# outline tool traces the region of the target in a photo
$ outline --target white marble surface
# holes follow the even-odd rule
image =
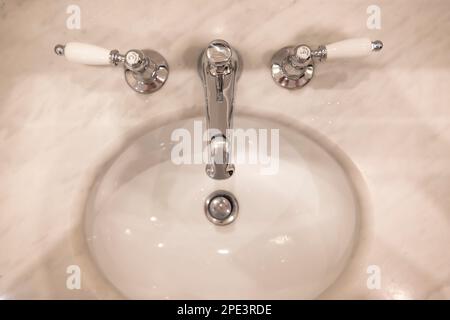
[[[450,3],[446,1],[376,1],[382,11],[382,30],[368,30],[366,9],[373,1],[142,1],[117,1],[0,1],[0,233],[0,298],[115,298],[120,296],[99,274],[90,260],[83,241],[80,225],[87,193],[94,177],[111,154],[128,136],[154,119],[178,110],[203,110],[203,92],[195,68],[199,52],[211,39],[224,38],[239,50],[244,61],[244,71],[238,85],[236,108],[290,115],[325,135],[351,158],[364,177],[367,196],[365,206],[370,222],[358,249],[358,256],[334,286],[324,293],[323,298],[384,298],[391,299],[450,298],[450,114],[448,85],[450,81]],[[382,53],[363,60],[321,65],[315,78],[303,91],[289,91],[277,88],[270,77],[268,62],[274,51],[283,46],[302,42],[315,45],[357,36],[383,40],[385,46]],[[171,70],[168,82],[162,90],[150,96],[137,95],[126,86],[120,70],[70,64],[53,53],[53,45],[71,41],[87,42],[123,51],[130,48],[152,48],[163,54],[169,62]],[[83,271],[82,290],[66,290],[66,267],[71,264],[81,265]],[[72,3],[81,7],[81,30],[69,30],[65,27],[66,9]],[[366,285],[368,265],[378,265],[382,272],[381,290],[369,290]]]

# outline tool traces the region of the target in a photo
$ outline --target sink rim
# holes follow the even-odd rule
[[[242,108],[236,112],[236,116],[249,117],[276,122],[306,137],[318,145],[325,151],[337,162],[348,179],[349,184],[355,197],[355,204],[357,211],[353,247],[347,263],[336,279],[321,293],[316,297],[317,299],[326,298],[347,281],[353,275],[355,268],[360,268],[359,260],[364,258],[363,248],[370,244],[372,236],[372,229],[369,192],[363,176],[356,165],[339,146],[318,131],[296,119],[292,119],[281,113],[250,108]],[[169,124],[173,122],[203,116],[200,108],[192,108],[180,110],[173,110],[153,116],[148,122],[132,130],[118,143],[112,147],[95,168],[90,176],[87,190],[83,193],[83,208],[74,218],[76,226],[73,230],[71,237],[74,251],[83,253],[79,256],[79,264],[83,269],[86,278],[91,280],[86,286],[93,289],[101,296],[109,297],[113,295],[117,298],[128,299],[103,273],[87,243],[85,225],[89,202],[92,196],[96,194],[95,190],[117,158],[127,149],[131,142],[146,134],[147,132]]]

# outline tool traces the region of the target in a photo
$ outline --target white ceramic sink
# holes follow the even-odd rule
[[[94,260],[111,284],[128,298],[173,299],[290,299],[315,298],[332,284],[346,267],[357,239],[360,212],[353,182],[348,172],[348,163],[343,163],[344,156],[323,138],[319,138],[308,130],[257,117],[236,116],[233,125],[238,128],[280,128],[280,158],[278,175],[262,175],[258,165],[237,165],[235,174],[228,180],[213,180],[204,173],[204,165],[174,165],[170,158],[172,144],[170,137],[173,130],[182,127],[192,131],[194,118],[176,121],[145,133],[132,141],[109,162],[104,172],[98,178],[88,201],[85,219],[85,235]],[[219,189],[227,190],[235,195],[239,203],[239,216],[232,224],[225,226],[213,225],[204,214],[204,202],[209,193]]]

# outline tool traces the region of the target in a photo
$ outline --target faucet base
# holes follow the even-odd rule
[[[275,53],[271,61],[271,74],[274,81],[281,87],[289,89],[299,89],[306,85],[312,78],[314,74],[315,65],[311,55],[311,49],[306,46],[301,46],[305,51],[309,52],[302,63],[293,64],[290,57],[295,56],[296,48],[292,46],[283,48]]]
[[[138,73],[128,69],[125,69],[124,73],[127,84],[135,91],[139,93],[147,94],[152,93],[160,89],[164,84],[167,80],[169,72],[168,65],[167,61],[158,53],[152,50],[143,50],[144,53],[148,60],[151,65],[142,73]]]

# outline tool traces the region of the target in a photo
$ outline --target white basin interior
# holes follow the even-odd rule
[[[358,200],[350,176],[333,152],[301,131],[267,119],[247,117],[236,117],[234,123],[237,128],[276,128],[280,130],[280,153],[279,172],[274,175],[262,175],[258,165],[237,165],[235,174],[229,179],[220,181],[209,178],[204,171],[204,165],[174,165],[170,159],[171,145],[170,137],[173,130],[182,127],[192,131],[194,118],[177,121],[150,131],[130,142],[111,162],[95,183],[86,208],[85,235],[94,260],[109,281],[128,298],[171,299],[302,299],[315,298],[334,282],[349,261],[357,236],[359,213]],[[239,215],[236,221],[227,226],[215,226],[204,215],[204,202],[209,193],[219,189],[230,191],[237,197],[239,204]]]

